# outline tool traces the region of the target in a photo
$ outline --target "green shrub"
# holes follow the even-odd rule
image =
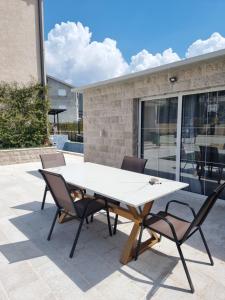
[[[48,143],[48,118],[49,102],[45,97],[46,93],[46,89],[42,87],[40,83],[31,83],[26,86],[21,86],[15,83],[11,84],[5,83],[0,83],[0,148],[10,148],[33,147],[44,145]]]

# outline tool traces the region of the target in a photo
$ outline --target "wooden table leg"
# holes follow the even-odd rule
[[[60,216],[58,216],[58,222],[62,224],[63,223],[64,223],[66,216],[66,215],[63,211],[63,214],[62,212]]]
[[[126,243],[122,252],[122,254],[120,258],[120,262],[123,264],[127,264],[129,261],[133,259],[133,256],[134,250],[136,246],[136,242],[138,235],[140,231],[140,228],[139,223],[134,223],[134,224],[128,239]]]
[[[150,234],[150,238],[143,242],[142,242],[140,247],[139,254],[143,253],[143,252],[152,247],[161,240],[159,238],[157,235],[157,234],[150,230],[148,230],[149,234]]]
[[[62,212],[60,216],[59,218],[58,216],[58,221],[61,225],[62,224],[71,220],[75,219],[76,217],[77,216],[68,215],[67,213],[63,212]]]
[[[152,201],[150,202],[145,204],[143,208],[142,212],[141,216],[142,214],[142,218],[144,218],[150,211],[153,205],[154,201]]]
[[[137,243],[137,239],[139,235],[140,231],[140,222],[143,220],[144,216],[148,214],[152,207],[153,203],[154,202],[150,202],[146,204],[145,205],[141,214],[139,214],[137,210],[133,207],[128,207],[129,210],[132,214],[134,218],[134,224],[128,239],[125,245],[120,258],[120,262],[123,264],[126,264],[133,259],[134,256]],[[140,251],[140,253],[144,252],[147,249],[151,247],[156,244],[159,240],[158,236],[153,232],[149,231],[151,237],[147,240],[141,244]]]

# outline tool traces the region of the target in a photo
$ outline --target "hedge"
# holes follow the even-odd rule
[[[0,85],[0,148],[11,148],[34,147],[40,146],[48,144],[48,118],[49,102],[46,98],[46,89],[38,83],[32,83],[22,86],[15,83],[10,84],[2,82]]]

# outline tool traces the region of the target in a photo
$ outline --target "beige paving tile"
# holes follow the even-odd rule
[[[0,300],[9,300],[9,299],[8,295],[1,282],[0,283]]]
[[[131,300],[142,299],[144,296],[145,292],[136,285],[135,284],[131,279],[120,272],[116,271],[109,277],[104,279],[102,283],[97,285],[97,288],[101,294],[101,295],[105,297],[105,299],[112,300],[114,299],[119,300]]]
[[[34,281],[38,279],[37,275],[34,273],[32,269],[27,262],[18,262],[20,263],[9,264],[5,264],[5,265],[1,264],[0,280],[3,286],[7,292],[8,293],[17,288],[19,288],[25,286]]]
[[[119,258],[124,244],[132,227],[132,223],[124,218],[119,218],[118,234],[109,238],[105,214],[101,213],[96,216],[93,224],[84,225],[73,260],[68,257],[78,223],[72,221],[61,225],[57,224],[50,242],[45,241],[54,214],[53,201],[49,194],[45,211],[40,211],[44,182],[36,175],[41,163],[30,163],[18,165],[0,167],[1,176],[0,183],[2,189],[0,197],[0,300],[22,299],[93,300],[135,300],[158,299],[162,300],[175,299],[202,299],[207,300],[216,299],[223,300],[225,293],[225,253],[224,249],[225,237],[225,225],[224,221],[225,207],[225,202],[217,202],[203,228],[215,261],[214,267],[205,264],[208,259],[199,236],[193,237],[182,248],[197,292],[193,295],[186,292],[189,287],[175,245],[171,242],[165,239],[151,250],[146,252],[139,257],[138,261],[132,261],[127,266],[120,265]],[[197,198],[193,198],[179,192],[171,196],[176,199],[184,199],[198,210],[202,202]],[[169,197],[155,201],[153,210],[157,211],[163,209]],[[72,156],[66,157],[68,162],[80,162],[82,158],[76,159]],[[186,212],[175,208],[176,213],[185,216]]]
[[[53,294],[50,289],[43,281],[39,280],[35,280],[35,281],[29,283],[20,287],[21,286],[19,286],[11,291],[9,292],[9,296],[10,300],[22,300],[27,299],[38,300],[42,299],[43,300],[55,300],[56,298]]]

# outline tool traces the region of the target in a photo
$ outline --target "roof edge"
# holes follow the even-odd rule
[[[102,81],[100,81],[90,84],[78,87],[76,87],[74,91],[81,92],[85,90],[103,86],[110,84],[116,83],[121,81],[125,81],[131,79],[137,78],[146,75],[148,75],[163,71],[193,64],[194,63],[202,62],[208,60],[210,60],[214,58],[218,58],[222,56],[225,56],[225,49],[221,49],[223,50],[220,50],[200,55],[170,63],[158,66],[159,67],[149,68],[145,70],[127,74]]]
[[[56,81],[62,84],[66,85],[71,88],[73,89],[76,88],[76,87],[64,81],[59,79],[47,74],[46,77]]]

